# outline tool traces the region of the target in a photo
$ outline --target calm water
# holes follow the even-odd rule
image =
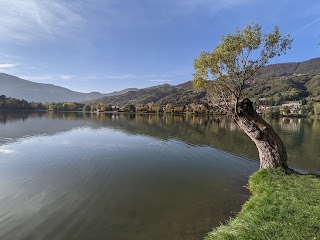
[[[249,194],[245,187],[249,175],[258,169],[258,162],[247,159],[257,159],[257,151],[250,141],[229,119],[223,118],[145,115],[141,116],[98,114],[66,113],[57,114],[51,113],[0,113],[0,239],[109,239],[114,240],[173,239],[201,239],[213,227],[226,220],[241,208],[242,204],[248,199]],[[281,136],[287,146],[291,166],[305,170],[320,171],[320,124],[319,120],[294,119],[269,120]]]

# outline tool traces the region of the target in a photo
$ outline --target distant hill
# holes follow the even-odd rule
[[[256,77],[257,79],[257,77],[261,79],[273,77],[289,76],[293,75],[306,74],[310,75],[319,74],[320,72],[320,58],[317,58],[302,62],[300,62],[274,64],[272,64],[264,67],[257,73]]]
[[[303,99],[316,101],[320,101],[320,57],[303,62],[297,63],[286,63],[269,65],[261,69],[253,81],[248,83],[246,87],[246,93],[249,97],[258,99],[261,98],[271,98],[277,102],[291,100],[301,100]]]
[[[120,91],[116,91],[109,93],[103,95],[107,96],[115,96],[124,94],[130,91],[135,91],[139,89],[137,88],[128,88]]]
[[[0,73],[0,95],[37,102],[85,102],[91,105],[95,105],[99,102],[121,106],[128,104],[138,105],[152,102],[157,105],[165,105],[168,103],[175,105],[187,105],[193,103],[206,103],[206,92],[202,91],[195,91],[191,81],[178,85],[174,86],[167,84],[141,89],[131,88],[120,91],[107,94],[103,94],[98,92],[82,93],[69,90],[69,89],[49,84],[36,83],[18,78],[7,74]],[[299,100],[304,99],[316,101],[320,101],[320,57],[303,62],[274,64],[263,67],[256,75],[246,86],[246,95],[254,99],[268,98],[277,102],[292,100]]]
[[[263,67],[256,75],[252,81],[247,84],[246,89],[246,95],[252,98],[258,99],[261,98],[273,98],[278,101],[295,100],[303,99],[320,101],[320,58],[315,58],[307,61],[294,63],[286,63],[274,64]],[[94,105],[100,102],[107,104],[117,105],[122,106],[126,104],[134,104],[132,105],[146,104],[152,102],[157,105],[165,105],[168,103],[175,105],[187,105],[193,103],[203,103],[207,102],[206,97],[206,92],[200,91],[195,91],[191,81],[175,86],[167,84],[152,87],[128,92],[124,94],[115,96],[105,96],[99,99],[90,101],[87,103]]]
[[[0,95],[4,95],[8,97],[11,97],[19,99],[23,99],[28,101],[39,102],[79,102],[86,101],[103,97],[108,95],[112,96],[125,93],[128,91],[132,91],[136,89],[127,89],[122,91],[104,94],[97,92],[83,93],[70,90],[66,88],[61,87],[50,84],[36,83],[3,73],[0,73]]]
[[[191,80],[188,82],[175,86],[167,84],[141,89],[134,91],[130,91],[124,94],[115,96],[106,96],[102,98],[90,101],[88,101],[88,104],[95,105],[99,102],[115,105],[122,106],[128,104],[138,105],[142,104],[146,104],[152,102],[158,105],[165,105],[169,103],[175,105],[187,105],[191,103],[199,103],[205,101],[203,98],[205,97],[206,93],[202,91],[194,91]]]

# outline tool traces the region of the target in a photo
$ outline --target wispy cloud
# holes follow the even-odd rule
[[[44,83],[51,83],[57,81],[69,81],[75,79],[75,80],[79,80],[79,78],[78,77],[74,75],[60,74],[31,74],[29,75],[20,75],[18,76],[22,79]]]
[[[154,0],[145,2],[144,7],[133,2],[129,2],[110,0],[75,0],[71,1],[55,0],[0,0],[0,41],[14,40],[19,41],[28,41],[40,38],[55,38],[58,36],[69,36],[73,33],[79,33],[86,27],[91,26],[92,29],[100,29],[99,32],[106,32],[110,28],[118,29],[120,27],[145,26],[151,26],[166,23],[180,15],[194,13],[200,8],[214,12],[263,1],[261,0],[186,0],[174,1],[164,0],[160,3]],[[103,21],[100,20],[103,16]],[[89,25],[94,23],[94,26]]]
[[[163,79],[152,79],[147,81],[151,82],[170,82],[173,80]]]
[[[99,78],[120,80],[130,79],[134,79],[139,78],[139,76],[135,74],[107,74],[103,75],[97,76]]]
[[[51,83],[65,81],[71,81],[82,82],[100,80],[105,80],[112,81],[110,80],[125,81],[136,80],[148,82],[171,82],[175,79],[179,78],[183,76],[181,72],[175,71],[165,73],[161,74],[134,74],[130,73],[126,74],[103,74],[81,75],[59,74],[41,74],[17,75],[23,79],[33,81],[44,83]]]
[[[254,0],[213,0],[215,1],[209,0],[184,0],[180,2],[184,4],[184,5],[195,6],[203,5],[208,6],[216,6],[220,8],[223,7],[232,7],[232,6],[245,4],[249,2],[251,2]]]
[[[76,76],[72,75],[69,75],[61,74],[60,77],[62,80],[70,80],[74,78]]]
[[[9,72],[10,72],[15,69],[16,69],[16,67],[21,65],[20,63],[20,59],[14,56],[5,54],[2,51],[0,54],[0,71]],[[1,20],[1,16],[0,18]]]
[[[182,7],[189,12],[195,11],[196,10],[200,8],[203,8],[207,10],[212,13],[213,12],[220,12],[218,11],[229,9],[240,6],[244,6],[248,4],[254,3],[261,2],[261,0],[214,0],[184,0],[180,2],[180,3]]]
[[[13,68],[17,66],[17,64],[7,63],[0,63],[0,69],[4,69]]]
[[[23,79],[31,81],[41,82],[44,83],[54,80],[54,75],[19,75],[20,78]]]
[[[100,79],[111,80],[120,80],[118,81],[125,80],[138,80],[157,81],[169,81],[162,78],[167,77],[169,77],[176,74],[137,74],[129,73],[119,74],[114,73],[110,74],[99,74],[80,76],[74,76],[75,79],[86,80],[96,80]],[[150,79],[152,80],[147,80]]]
[[[119,80],[140,80],[148,82],[170,82],[174,81],[171,79],[176,79],[177,77],[181,77],[182,75],[180,72],[176,71],[172,71],[170,72],[169,72],[161,74],[122,74],[116,75],[118,74],[106,75],[102,75],[98,78],[102,79]]]
[[[68,5],[58,0],[0,0],[0,30],[1,40],[17,40],[22,41],[31,40],[38,37],[50,37],[52,38],[58,35],[64,34],[70,31],[70,26],[74,26],[83,20],[82,17],[75,12],[70,4]]]
[[[292,33],[293,34],[295,34],[307,28],[320,21],[320,17],[314,20],[315,21],[310,22],[297,30]]]

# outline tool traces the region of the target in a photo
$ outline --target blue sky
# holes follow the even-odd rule
[[[253,22],[262,24],[264,31],[271,31],[276,24],[280,27],[280,31],[285,34],[289,33],[294,39],[292,50],[286,55],[276,59],[272,62],[302,61],[312,58],[319,57],[320,49],[318,45],[320,30],[320,1],[316,0],[268,0],[123,0],[0,0],[0,71],[36,82],[49,83],[69,88],[76,91],[88,92],[92,91],[109,92],[130,87],[142,88],[167,83],[175,85],[192,79],[193,67],[193,60],[203,50],[212,50],[219,42],[221,36],[235,31],[237,27],[241,28]]]

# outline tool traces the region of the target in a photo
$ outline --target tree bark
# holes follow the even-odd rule
[[[252,102],[248,99],[244,99],[243,101],[238,103],[234,112],[233,117],[238,126],[248,135],[255,144],[258,149],[260,162],[260,168],[274,168],[281,167],[287,169],[287,155],[285,147],[280,137],[269,124],[259,116],[253,107]]]

